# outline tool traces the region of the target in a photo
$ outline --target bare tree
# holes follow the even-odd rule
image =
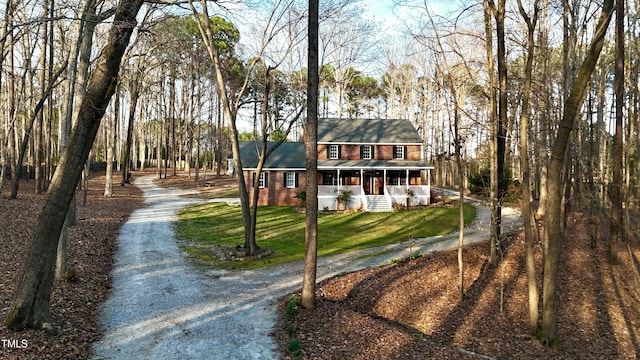
[[[537,329],[539,305],[535,266],[535,262],[533,244],[533,233],[531,205],[530,172],[528,143],[529,139],[529,114],[531,110],[529,102],[531,93],[533,62],[535,47],[535,43],[534,36],[538,20],[539,12],[539,0],[534,1],[533,8],[533,15],[531,18],[524,8],[521,0],[518,0],[518,5],[521,15],[527,26],[527,48],[526,62],[524,70],[525,74],[524,85],[522,92],[522,108],[520,114],[520,163],[522,178],[522,207],[523,223],[526,247],[526,260],[528,284],[529,308],[529,330],[533,335]]]
[[[319,9],[318,0],[309,0],[308,34],[308,51],[307,116],[305,146],[306,166],[306,215],[305,250],[303,280],[301,305],[309,310],[314,307],[316,280],[317,258],[318,224],[317,220],[318,212],[318,203],[317,194],[318,190],[317,167],[317,133],[319,80],[318,69],[319,65],[318,46],[318,17]]]
[[[290,34],[287,43],[278,58],[272,58],[268,53],[269,47],[273,45],[279,33],[295,30],[293,24],[300,22],[301,17],[290,17],[290,10],[293,4],[290,0],[279,0],[275,2],[261,36],[260,43],[255,55],[246,67],[243,78],[231,79],[223,75],[223,62],[216,44],[217,40],[212,30],[207,0],[200,0],[200,12],[196,9],[194,2],[190,0],[190,4],[203,40],[214,66],[216,85],[218,93],[222,101],[222,107],[231,131],[231,147],[237,175],[245,232],[245,242],[244,247],[249,255],[256,255],[258,248],[255,237],[255,225],[257,214],[257,207],[252,210],[251,203],[258,204],[257,192],[254,192],[254,198],[250,199],[243,170],[242,160],[240,155],[239,134],[237,123],[237,116],[240,108],[247,103],[242,99],[248,94],[251,77],[256,66],[261,62],[265,62],[268,58],[274,63],[270,65],[275,69],[283,62],[286,55],[290,53],[291,49],[298,40],[294,34]],[[277,146],[266,149],[267,134],[262,134],[262,149],[258,155],[259,162],[256,171],[258,175],[264,163]],[[224,82],[238,81],[235,93],[230,93],[228,84]],[[258,187],[259,176],[256,175],[253,185],[254,189]],[[297,118],[295,115],[289,122],[289,130]]]
[[[602,12],[597,23],[595,32],[587,51],[586,56],[579,68],[575,82],[571,87],[569,95],[565,101],[562,118],[551,151],[548,168],[547,191],[547,210],[545,226],[545,236],[548,248],[544,264],[542,328],[540,334],[540,338],[543,343],[549,345],[557,338],[557,315],[558,311],[557,294],[557,282],[561,243],[563,238],[562,225],[562,206],[563,186],[565,179],[565,153],[567,149],[570,135],[582,104],[586,95],[591,77],[604,44],[604,40],[612,14],[614,2],[613,0],[604,0],[602,8]]]
[[[622,194],[623,184],[622,168],[623,164],[623,114],[625,101],[624,80],[624,57],[625,48],[624,39],[625,35],[624,16],[624,0],[616,0],[615,51],[615,67],[614,82],[615,104],[615,129],[613,141],[612,166],[613,168],[613,182],[610,187],[610,196],[612,207],[611,231],[609,238],[609,245],[608,256],[610,264],[617,264],[618,260],[617,251],[618,244],[623,235],[623,198]]]
[[[5,322],[8,328],[14,330],[33,328],[55,331],[52,322],[49,304],[54,273],[57,245],[62,227],[84,165],[90,151],[108,103],[115,90],[120,62],[136,24],[136,15],[142,5],[143,0],[124,0],[119,3],[109,35],[109,41],[102,51],[89,82],[86,95],[82,101],[75,128],[54,175],[42,209],[33,232],[31,243],[21,277]]]
[[[488,0],[484,2],[486,10],[487,6],[494,15],[496,22],[497,56],[498,78],[498,102],[496,124],[492,126],[495,132],[492,134],[493,148],[492,152],[495,151],[495,156],[492,155],[491,174],[491,196],[492,224],[490,256],[493,264],[497,263],[496,250],[500,247],[501,237],[501,229],[502,207],[503,198],[506,193],[504,178],[505,174],[505,167],[507,110],[507,66],[505,36],[505,0],[498,0],[497,6],[492,0]],[[491,36],[487,33],[487,39]]]

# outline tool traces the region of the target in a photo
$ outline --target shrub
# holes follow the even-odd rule
[[[345,211],[347,209],[349,202],[353,196],[353,192],[349,189],[344,189],[342,190],[336,190],[337,196],[338,206],[338,210],[340,210],[340,204],[344,204]]]
[[[306,207],[306,191],[299,191],[301,192],[297,192],[297,193],[294,198],[295,198],[300,202],[300,206],[302,207]]]
[[[490,196],[490,177],[491,173],[489,168],[484,168],[479,171],[481,172],[468,176],[469,190],[472,194],[476,194],[482,196]],[[507,194],[507,190],[513,183],[514,185],[514,180],[510,169],[504,169],[502,186],[503,192],[500,196],[505,197]]]

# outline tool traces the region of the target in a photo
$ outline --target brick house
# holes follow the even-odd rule
[[[387,211],[392,209],[394,203],[405,205],[429,204],[430,199],[430,170],[434,168],[424,161],[424,144],[418,133],[408,120],[392,119],[338,119],[324,118],[318,120],[318,200],[320,209],[334,210],[338,208],[338,195],[348,191],[351,195],[349,204],[340,204],[341,208],[347,207],[369,211]],[[297,194],[305,189],[305,157],[304,144],[300,142],[286,142],[273,152],[266,162],[260,175],[260,192],[259,205],[271,205],[292,206],[298,204]],[[241,152],[247,188],[251,191],[258,159],[256,143],[244,141],[241,145]]]

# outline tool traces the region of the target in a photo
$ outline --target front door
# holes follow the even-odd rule
[[[381,194],[378,188],[382,183],[381,178],[376,176],[374,171],[368,171],[364,173],[364,181],[363,188],[366,195],[377,195]]]

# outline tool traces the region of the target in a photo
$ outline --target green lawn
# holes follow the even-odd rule
[[[242,214],[240,207],[217,203],[192,206],[181,212],[176,226],[179,237],[187,242],[182,248],[202,260],[223,268],[234,268],[251,269],[304,259],[304,247],[305,215],[296,212],[290,207],[260,207],[258,211],[258,220],[256,236],[259,247],[272,249],[275,253],[261,260],[224,262],[213,257],[210,247],[216,245],[233,246],[244,242]],[[319,214],[318,255],[323,256],[406,241],[411,238],[416,238],[447,234],[458,229],[458,208],[429,208],[416,210],[379,213]],[[475,208],[465,204],[465,224],[471,222],[475,215]]]

